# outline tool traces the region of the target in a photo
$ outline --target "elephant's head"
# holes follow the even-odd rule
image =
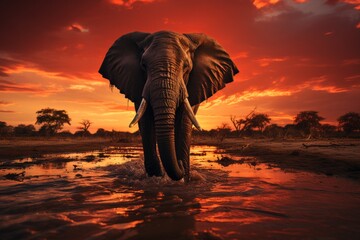
[[[182,34],[166,31],[162,31],[151,34],[139,32],[129,33],[117,39],[107,53],[99,71],[103,77],[109,79],[111,84],[115,86],[129,99],[138,105],[136,116],[130,125],[135,124],[150,106],[152,110],[157,142],[161,160],[168,175],[175,180],[181,179],[184,173],[181,160],[176,158],[179,156],[175,136],[175,122],[179,108],[183,108],[195,126],[200,129],[191,107],[199,104],[224,87],[226,83],[232,82],[234,74],[238,73],[238,70],[224,49],[215,41],[204,34]],[[191,134],[191,126],[186,130],[181,134]]]

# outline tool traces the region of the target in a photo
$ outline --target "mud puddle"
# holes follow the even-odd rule
[[[144,171],[141,148],[109,148],[103,151],[81,153],[45,155],[39,158],[30,158],[0,163],[0,239],[192,239],[320,239],[350,239],[359,234],[360,196],[360,184],[353,180],[301,172],[287,172],[265,164],[258,163],[256,158],[226,155],[215,147],[207,146],[194,146],[191,150],[192,179],[190,183],[174,182],[167,178],[147,177]]]

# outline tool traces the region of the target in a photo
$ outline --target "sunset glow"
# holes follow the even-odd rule
[[[34,124],[36,120],[36,111],[47,107],[66,110],[72,120],[72,125],[65,128],[74,132],[83,118],[95,123],[90,128],[91,133],[100,128],[134,132],[137,128],[128,129],[129,124],[134,115],[133,103],[125,98],[116,88],[111,89],[108,80],[102,78],[98,72],[100,65],[107,50],[118,37],[131,31],[156,32],[164,29],[182,33],[202,32],[216,39],[228,52],[241,72],[235,76],[235,81],[201,104],[198,113],[198,120],[206,131],[223,123],[230,123],[230,115],[245,116],[256,107],[256,111],[268,114],[273,122],[281,125],[292,123],[296,114],[301,111],[314,110],[325,118],[325,122],[335,124],[337,117],[351,111],[360,113],[360,0],[246,0],[242,1],[198,0],[108,0],[72,1],[71,5],[62,1],[3,1],[0,5],[0,120],[14,126],[21,124]]]

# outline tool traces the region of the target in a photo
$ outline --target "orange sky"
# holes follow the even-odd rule
[[[107,80],[103,79],[97,72],[107,50],[117,37],[132,31],[152,32],[166,30],[188,33],[193,32],[203,32],[215,38],[228,52],[240,70],[233,83],[203,103],[198,113],[198,120],[204,129],[215,128],[225,122],[230,123],[229,115],[242,117],[256,107],[258,112],[269,114],[273,122],[281,125],[292,122],[298,111],[315,110],[330,123],[335,123],[338,116],[350,111],[360,112],[360,0],[354,0],[226,0],[61,0],[57,1],[39,0],[30,1],[4,0],[0,4],[0,120],[14,126],[21,123],[35,124],[37,110],[47,107],[66,110],[72,119],[72,126],[64,128],[74,132],[83,118],[95,122],[90,129],[92,133],[101,127],[109,130],[136,131],[127,127],[134,115],[133,104],[115,89],[111,91]]]

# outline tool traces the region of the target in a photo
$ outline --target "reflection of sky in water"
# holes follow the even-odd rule
[[[301,238],[350,238],[358,233],[360,193],[359,183],[346,179],[300,172],[286,172],[280,169],[257,163],[256,158],[229,156],[211,146],[194,146],[191,150],[192,181],[188,184],[172,181],[167,178],[149,178],[145,176],[143,165],[141,148],[112,148],[99,152],[95,152],[48,155],[41,158],[16,160],[0,170],[0,175],[26,172],[22,182],[2,178],[0,182],[0,218],[7,220],[0,223],[0,239],[16,238],[20,239],[41,238],[53,239],[60,236],[65,239],[82,239],[92,237],[96,239],[132,239],[150,238],[175,239],[189,239],[221,236],[226,239],[236,239],[271,238],[278,239]],[[231,157],[236,163],[224,167],[216,161],[224,156]]]

